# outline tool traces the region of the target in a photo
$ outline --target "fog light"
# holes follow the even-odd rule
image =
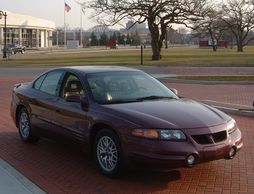
[[[231,159],[236,155],[236,151],[234,147],[231,147],[229,151],[229,158]]]
[[[194,165],[195,163],[195,159],[196,161],[195,156],[191,155],[190,155],[188,156],[186,162],[187,160],[187,165],[190,167]]]

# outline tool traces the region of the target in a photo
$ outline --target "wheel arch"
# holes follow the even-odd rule
[[[96,136],[98,132],[104,129],[108,129],[112,131],[112,132],[116,134],[120,141],[119,144],[120,142],[120,146],[121,144],[121,140],[119,135],[115,128],[107,124],[103,123],[98,123],[94,124],[91,128],[90,133],[89,143],[90,141],[90,151],[93,151],[93,146],[95,139]]]
[[[15,123],[17,128],[18,126],[18,120],[19,112],[23,109],[21,108],[25,108],[26,110],[26,108],[23,104],[19,104],[16,109],[15,116]]]

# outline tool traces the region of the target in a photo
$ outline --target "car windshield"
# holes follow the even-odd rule
[[[154,78],[145,73],[137,71],[125,71],[123,72],[118,72],[96,73],[88,74],[87,77],[88,83],[94,99],[97,103],[104,104],[122,103],[126,103],[142,101],[148,100],[169,99],[178,99],[178,97],[169,89],[160,82]]]

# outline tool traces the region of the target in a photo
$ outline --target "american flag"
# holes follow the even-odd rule
[[[66,2],[65,4],[65,11],[68,12],[72,9],[71,8]]]

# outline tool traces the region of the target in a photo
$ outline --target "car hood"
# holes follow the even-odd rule
[[[186,129],[197,128],[210,127],[223,124],[231,118],[224,113],[216,109],[209,106],[192,100],[183,99],[177,100],[173,99],[171,100],[161,100],[137,102],[132,103],[116,104],[106,105],[108,109],[112,109],[108,112],[114,113],[118,116],[125,119],[137,124],[141,127],[146,128],[179,128]]]

